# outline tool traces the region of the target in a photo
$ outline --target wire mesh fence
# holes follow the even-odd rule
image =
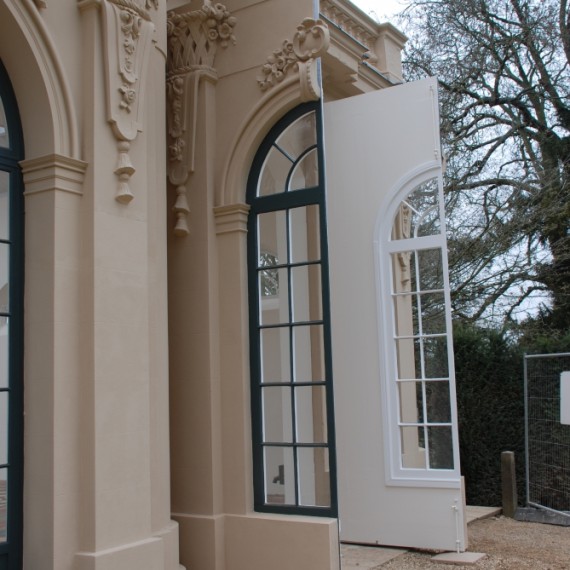
[[[528,505],[558,512],[570,516],[570,425],[561,424],[561,372],[570,371],[570,352],[557,354],[526,355],[524,364],[525,396],[526,475],[527,499]]]

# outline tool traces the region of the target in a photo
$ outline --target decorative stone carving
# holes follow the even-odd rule
[[[170,181],[176,188],[176,200],[173,209],[176,217],[174,232],[176,236],[181,237],[188,235],[189,231],[187,218],[190,211],[188,202],[187,187],[188,179],[195,167],[195,142],[198,111],[198,96],[200,81],[204,76],[212,81],[217,80],[214,64],[218,46],[225,48],[231,43],[236,44],[234,29],[237,21],[222,4],[207,1],[201,9],[185,13],[169,12],[167,24],[168,44],[167,67],[168,135],[168,176]]]
[[[297,70],[300,78],[302,90],[308,100],[317,97],[319,90],[316,78],[316,72],[313,64],[315,60],[326,52],[330,42],[328,26],[321,20],[315,20],[307,18],[298,27],[292,41],[285,39],[280,50],[275,50],[268,58],[262,69],[262,75],[257,78],[260,90],[265,91],[282,81],[291,70]]]
[[[102,0],[104,47],[106,78],[106,95],[107,117],[118,143],[118,165],[114,172],[119,180],[115,200],[125,204],[129,203],[134,197],[129,185],[129,181],[135,170],[130,160],[129,154],[130,144],[142,129],[143,103],[144,93],[141,87],[144,83],[154,28],[148,9],[158,7],[158,0]],[[144,1],[144,7],[139,3]]]
[[[397,240],[404,239],[409,239],[411,236],[412,210],[406,202],[402,202],[395,218],[392,234],[392,238]],[[403,291],[409,291],[411,286],[411,275],[410,271],[411,253],[410,251],[396,253],[400,268],[400,280]]]

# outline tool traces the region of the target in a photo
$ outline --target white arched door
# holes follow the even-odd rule
[[[442,186],[437,83],[433,78],[326,104],[324,117],[331,304],[331,315],[340,534],[343,541],[462,551],[467,547],[459,460]]]

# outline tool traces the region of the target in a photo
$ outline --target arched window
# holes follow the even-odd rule
[[[0,568],[21,569],[22,531],[23,398],[22,382],[23,336],[23,201],[21,172],[18,163],[23,157],[22,135],[15,98],[4,67],[0,61]]]
[[[300,513],[312,515],[336,516],[336,491],[330,338],[327,252],[321,110],[318,104],[306,104],[290,112],[270,131],[257,152],[248,181],[248,202],[251,207],[248,225],[248,255],[250,323],[250,348],[255,509],[259,511]]]
[[[379,284],[384,308],[384,334],[386,354],[386,386],[390,408],[391,474],[393,481],[420,480],[435,483],[459,478],[456,421],[450,306],[442,187],[439,169],[418,175],[403,188],[380,224],[383,229],[379,245],[379,265],[383,282]]]

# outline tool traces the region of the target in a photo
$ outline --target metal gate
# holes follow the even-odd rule
[[[570,517],[570,425],[561,424],[561,372],[570,371],[570,353],[525,355],[524,366],[525,400],[526,473],[527,505],[556,512]]]

